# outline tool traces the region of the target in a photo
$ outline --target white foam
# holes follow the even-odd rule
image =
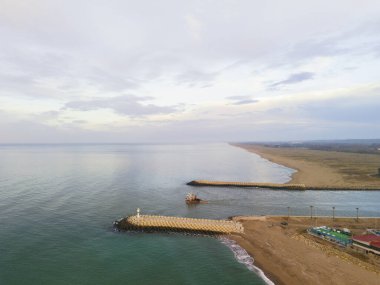
[[[246,250],[239,246],[236,242],[225,237],[220,237],[219,240],[225,245],[231,249],[234,254],[235,257],[238,262],[243,264],[250,270],[254,272],[262,279],[263,279],[266,284],[271,285],[275,285],[264,273],[262,270],[254,265],[254,259],[248,254]]]

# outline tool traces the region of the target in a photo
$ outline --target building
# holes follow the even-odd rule
[[[316,227],[308,229],[307,232],[312,235],[317,237],[342,246],[346,246],[351,244],[352,243],[350,230],[346,229],[342,229],[330,228],[326,226],[319,226],[321,227]]]
[[[361,235],[353,236],[352,238],[353,242],[353,246],[358,249],[367,253],[371,252],[375,254],[380,255],[380,237],[379,235],[371,234],[364,234],[366,235]]]

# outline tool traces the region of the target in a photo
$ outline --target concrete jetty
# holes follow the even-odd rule
[[[178,217],[168,216],[142,215],[138,214],[121,219],[115,222],[115,226],[119,229],[124,230],[153,231],[183,232],[210,234],[220,234],[243,233],[244,229],[241,223],[230,220],[195,219],[195,218]]]
[[[234,182],[220,181],[198,180],[194,180],[188,183],[187,184],[187,185],[196,186],[207,186],[228,187],[248,187],[265,188],[276,189],[297,190],[305,190],[306,186],[303,184],[289,184],[291,183],[286,184],[272,183],[250,182]]]
[[[318,190],[341,191],[350,191],[348,190],[357,191],[380,191],[380,188],[375,186],[356,185],[350,186],[327,186],[329,185],[321,186],[317,186],[301,184],[289,183],[282,184],[276,183],[247,182],[236,182],[220,181],[198,180],[194,180],[186,184],[188,185],[194,186],[225,187],[243,187],[250,188],[248,187],[257,188],[282,189],[285,190]]]

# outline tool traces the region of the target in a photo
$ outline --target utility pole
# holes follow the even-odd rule
[[[288,220],[290,217],[290,207],[289,206],[287,207],[288,211]]]
[[[335,206],[332,207],[333,211],[333,222],[335,219]]]
[[[314,206],[310,205],[310,219],[314,218],[313,217],[313,207]]]
[[[359,220],[359,216],[358,212],[359,214],[359,209],[357,206],[356,211],[356,217],[357,223]]]

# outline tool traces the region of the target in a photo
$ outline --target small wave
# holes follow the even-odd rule
[[[219,240],[225,245],[232,250],[236,259],[238,262],[243,264],[251,271],[255,272],[259,277],[263,279],[266,284],[270,285],[274,285],[274,283],[266,276],[262,270],[254,265],[254,259],[249,255],[247,251],[237,244],[236,242],[225,237],[220,237]]]

